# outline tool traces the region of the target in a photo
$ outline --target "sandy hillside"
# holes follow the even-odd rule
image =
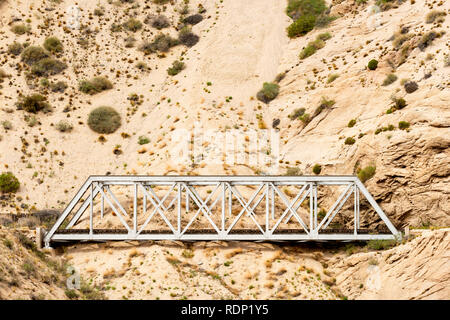
[[[27,213],[51,209],[63,210],[88,175],[247,174],[314,174],[312,168],[320,166],[320,175],[366,174],[365,185],[398,229],[408,226],[419,228],[450,226],[450,105],[449,2],[424,0],[390,2],[377,7],[377,1],[333,0],[324,14],[332,20],[302,36],[289,38],[286,29],[293,21],[286,13],[287,0],[188,0],[157,1],[87,0],[0,0],[0,173],[11,171],[21,184],[17,191],[0,194],[0,213]],[[228,243],[166,244],[133,243],[81,245],[69,248],[65,257],[110,298],[234,298],[332,299],[337,298],[448,298],[448,231],[430,231],[413,240],[380,253],[364,252],[348,255],[343,248],[293,248],[269,244]],[[207,159],[219,149],[210,140],[235,129],[245,135],[273,128],[280,136],[279,154],[270,148],[256,150],[247,142],[243,144],[245,157],[231,165]],[[120,125],[112,134],[94,132],[87,123],[90,112],[100,106],[113,107],[121,117]],[[183,157],[173,153],[180,145],[174,134],[180,130],[185,138],[199,130],[198,140],[192,141],[195,150]],[[266,81],[279,84],[279,94],[268,103],[258,100],[257,93]],[[29,47],[42,46],[49,37],[56,37],[61,44],[39,52],[48,58],[32,61]],[[25,110],[22,98],[40,94],[47,105],[40,111]],[[320,192],[320,209],[328,209],[339,194],[328,189]],[[363,221],[362,228],[379,226],[380,222],[369,209],[369,219]],[[267,155],[266,161],[251,165],[247,159],[257,154]],[[175,61],[183,62],[185,67],[173,76],[169,70]],[[44,297],[64,298],[62,289],[52,295],[43,286]],[[100,90],[91,83],[95,77],[105,77]],[[125,208],[131,208],[130,197],[123,196],[118,198]],[[17,297],[31,297],[30,289],[18,290]],[[257,271],[240,272],[256,261]],[[365,290],[367,284],[376,281],[378,290]],[[373,58],[379,64],[371,71],[368,66]],[[30,283],[41,283],[41,277],[27,278]],[[19,253],[16,265],[21,268],[23,258]],[[336,217],[341,224],[349,223],[344,217]],[[0,289],[9,288],[2,279]],[[398,285],[391,293],[385,288]],[[379,271],[381,280],[372,280]]]

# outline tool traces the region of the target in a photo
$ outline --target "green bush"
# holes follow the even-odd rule
[[[70,132],[73,128],[73,127],[68,121],[62,120],[56,124],[56,129],[61,132]]]
[[[8,53],[13,54],[11,55],[17,56],[21,53],[23,49],[23,45],[17,42],[14,42],[8,46]]]
[[[198,36],[192,32],[190,28],[186,27],[185,27],[180,30],[178,40],[180,41],[179,42],[188,47],[191,47],[198,43],[199,39],[199,36]]]
[[[345,140],[345,144],[348,145],[353,145],[355,143],[355,139],[352,137],[347,137]]]
[[[288,36],[291,38],[293,38],[307,34],[310,31],[314,28],[316,20],[316,17],[313,15],[305,15],[303,16],[302,16],[294,22],[287,28]]]
[[[370,240],[369,242],[368,240],[367,246],[369,249],[376,250],[384,250],[389,249],[395,246],[397,242],[394,240]]]
[[[22,35],[26,33],[29,33],[31,29],[30,27],[23,24],[16,24],[12,26],[11,29],[12,32],[18,35]]]
[[[418,88],[418,84],[414,81],[406,81],[404,84],[404,88],[407,93],[411,93],[415,92]]]
[[[295,109],[289,116],[288,115],[289,119],[294,120],[299,118],[304,115],[305,111],[305,108],[299,108]]]
[[[371,70],[375,70],[376,69],[378,65],[378,61],[374,59],[370,60],[368,64],[368,68]]]
[[[151,141],[150,140],[148,137],[144,136],[140,136],[138,139],[138,144],[142,145],[147,144]]]
[[[319,39],[316,40],[311,42],[301,51],[299,58],[303,60],[304,59],[312,55],[318,50],[324,47],[325,46],[325,42]]]
[[[330,74],[327,79],[327,83],[330,83],[336,80],[339,76],[339,74]]]
[[[368,166],[363,169],[360,169],[357,174],[358,177],[363,183],[370,179],[374,176],[376,171],[376,167],[374,166]]]
[[[324,28],[328,26],[331,22],[337,19],[337,17],[335,16],[330,16],[327,14],[322,14],[318,16],[317,15],[315,26],[318,28]]]
[[[354,126],[356,123],[356,119],[353,119],[349,121],[347,126],[350,128]]]
[[[394,98],[396,97],[393,98],[394,106],[395,108],[399,110],[399,109],[403,109],[407,105],[405,99],[403,98]]]
[[[38,46],[30,46],[26,48],[22,52],[21,56],[21,60],[28,65],[32,65],[38,62],[43,59],[48,58],[49,56],[48,52],[46,51],[42,48]]]
[[[0,191],[3,193],[13,193],[17,192],[20,187],[20,183],[13,173],[9,172],[5,172],[0,175]]]
[[[63,50],[63,46],[61,42],[58,38],[54,37],[48,37],[44,42],[44,48],[50,52],[56,53],[57,52],[62,52]]]
[[[405,121],[400,121],[398,125],[399,129],[404,130],[408,129],[410,127],[410,123]]]
[[[35,93],[27,96],[21,96],[17,105],[18,110],[24,110],[31,113],[36,113],[42,110],[43,111],[50,111],[50,106],[47,102],[47,98],[44,96]]]
[[[429,12],[426,17],[426,22],[427,24],[432,23],[438,18],[442,17],[446,15],[446,12],[444,11],[433,10]],[[441,20],[440,18],[438,21]]]
[[[55,75],[62,72],[63,71],[67,68],[66,64],[56,59],[52,58],[44,58],[32,65],[31,72],[34,74],[38,76],[46,76]]]
[[[286,12],[288,16],[295,20],[299,18],[302,15],[314,15],[316,16],[321,14],[327,9],[326,4],[324,0],[289,0]]]
[[[257,99],[265,103],[267,103],[271,101],[277,97],[279,93],[279,85],[275,83],[271,83],[265,82],[262,89],[257,93]]]
[[[105,77],[96,77],[91,80],[84,80],[80,82],[79,86],[79,90],[84,93],[93,95],[100,92],[111,89],[113,86],[111,82]]]
[[[435,38],[436,39],[439,35],[439,34],[433,31],[430,31],[423,35],[421,39],[419,40],[418,47],[421,51],[422,51],[426,50],[424,49],[431,45]]]
[[[385,86],[387,86],[395,82],[398,78],[395,74],[391,73],[392,74],[388,74],[384,80],[382,85]]]
[[[319,175],[320,174],[322,169],[321,165],[317,164],[315,164],[312,169],[312,172],[317,175]]]
[[[50,84],[50,88],[52,91],[53,92],[60,92],[60,93],[64,92],[67,87],[68,87],[66,83],[62,81],[58,81],[58,82]]]
[[[301,170],[297,167],[289,167],[285,169],[287,170],[286,171],[285,175],[288,176],[298,176],[302,175],[302,174]]]
[[[184,68],[185,70],[185,63],[177,60],[173,62],[172,67],[171,67],[167,69],[168,74],[172,76],[176,75],[182,71]]]
[[[132,32],[135,32],[141,29],[143,25],[142,24],[140,21],[134,18],[130,18],[127,22],[124,23],[124,28]]]
[[[152,27],[153,27],[159,30],[166,28],[170,26],[170,22],[168,18],[166,16],[162,15],[158,15],[158,16],[150,18],[152,19],[148,19],[151,23]]]
[[[195,15],[191,15],[183,19],[183,22],[187,24],[194,25],[195,25],[202,21],[203,20],[203,16],[200,14],[193,14]]]
[[[120,127],[121,123],[121,118],[118,112],[112,108],[107,106],[103,106],[95,109],[89,114],[88,121],[88,126],[94,131],[98,133],[107,134],[113,133]]]
[[[158,51],[163,52],[167,52],[170,48],[175,46],[179,44],[179,40],[175,39],[168,35],[162,34],[158,34],[152,42],[145,42],[138,48],[145,53],[143,54],[149,54],[154,53]]]

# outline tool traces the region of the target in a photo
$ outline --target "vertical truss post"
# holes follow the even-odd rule
[[[177,229],[178,237],[181,233],[181,211],[182,193],[182,186],[179,182],[177,185],[178,188],[177,193],[178,191],[177,200]]]
[[[226,207],[225,209],[226,202],[226,198],[225,200],[226,194],[226,186],[224,182],[222,182],[222,200],[221,220],[221,228],[222,234],[225,230],[225,213]]]
[[[312,233],[314,229],[313,220],[313,209],[314,205],[313,196],[313,185],[310,181],[309,185],[309,189],[310,203],[310,232]]]
[[[269,191],[270,187],[268,182],[266,182],[266,204],[265,221],[265,231],[266,237],[268,236],[269,226],[269,217],[270,213],[269,202],[270,202]]]
[[[188,189],[189,188],[185,187],[186,195],[186,212],[189,212],[189,196]],[[187,182],[186,183],[187,185]]]
[[[229,201],[229,216],[231,219],[232,215],[232,197],[231,182],[228,186],[229,194],[228,203]]]
[[[136,183],[134,183],[134,194],[133,213],[133,232],[135,236],[137,233],[137,215],[138,197],[138,184]]]
[[[147,197],[146,192],[144,192],[143,197],[143,216],[147,215],[146,214],[147,206]],[[144,188],[145,191],[146,189],[147,191],[145,183],[144,185],[140,185]]]
[[[318,208],[317,191],[317,184],[315,183],[311,186],[313,187],[314,201],[314,228],[316,231],[318,224],[317,225],[318,216]]]
[[[271,202],[272,208],[272,220],[275,220],[275,191],[273,187],[269,188],[271,189],[271,198],[272,204]]]
[[[356,206],[355,210],[356,208],[357,225],[357,229],[361,228],[360,227],[360,206],[359,193],[359,189],[357,185],[355,183],[355,188]]]
[[[89,225],[89,235],[93,236],[93,184],[95,183],[91,183],[90,188],[90,208]]]
[[[103,219],[104,213],[104,197],[102,193],[101,200],[101,219]],[[100,186],[102,189],[103,191],[103,187],[102,185]]]
[[[356,184],[353,185],[354,193],[354,235],[357,235],[358,226],[357,207],[357,188]]]

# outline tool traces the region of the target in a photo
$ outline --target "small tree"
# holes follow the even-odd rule
[[[0,191],[4,193],[16,193],[20,186],[20,183],[16,177],[10,172],[5,172],[7,173],[2,173],[0,176]]]

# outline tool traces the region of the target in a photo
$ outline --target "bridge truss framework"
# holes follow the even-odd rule
[[[401,234],[395,227],[359,179],[354,176],[90,176],[79,190],[50,230],[44,234],[45,247],[49,247],[52,242],[65,241],[149,240],[294,240],[298,241],[319,240],[384,240],[401,238]],[[360,197],[362,193],[386,227],[387,233],[375,234],[360,229]],[[317,190],[319,186],[341,186],[342,192],[323,218],[318,219],[318,194]],[[347,200],[353,193],[353,228],[334,232],[328,228]],[[94,228],[94,219],[103,219],[106,202],[125,228],[120,232],[111,230]],[[110,189],[111,186],[128,186],[133,188],[133,212],[127,212]],[[146,231],[151,220],[159,215],[169,228],[163,232],[159,230]],[[243,215],[249,217],[254,223],[254,230],[240,230],[235,227]],[[193,228],[193,223],[200,214],[209,222],[212,229],[206,230]],[[304,221],[298,213],[298,209],[306,199],[309,204],[309,221]],[[190,205],[197,213],[184,227],[181,222],[184,209],[189,210]],[[84,214],[89,214],[89,228],[80,230],[73,229]],[[287,230],[280,230],[279,225],[292,219],[298,223],[299,229]],[[262,203],[265,208],[264,215],[265,223],[258,223],[254,210]],[[247,201],[238,190],[237,186],[247,186],[253,189],[252,195]],[[299,191],[292,200],[281,189],[286,186],[295,186]],[[203,198],[195,188],[208,186],[214,190]],[[241,206],[238,215],[232,215],[232,197]],[[177,215],[175,223],[171,223],[166,215],[170,207]],[[158,196],[154,189],[162,186],[169,189],[164,197]],[[276,213],[275,197],[285,205],[286,209]],[[94,199],[100,196],[100,212],[94,212]],[[138,214],[146,218],[144,223],[138,223]],[[220,215],[218,224],[211,219],[213,215]],[[170,193],[175,194],[167,206],[166,202]],[[142,199],[142,207],[137,203],[140,195]],[[212,210],[219,203],[220,210]],[[88,199],[81,199],[86,193]],[[126,218],[130,219],[131,223],[126,223]],[[213,200],[213,194],[218,195]]]

